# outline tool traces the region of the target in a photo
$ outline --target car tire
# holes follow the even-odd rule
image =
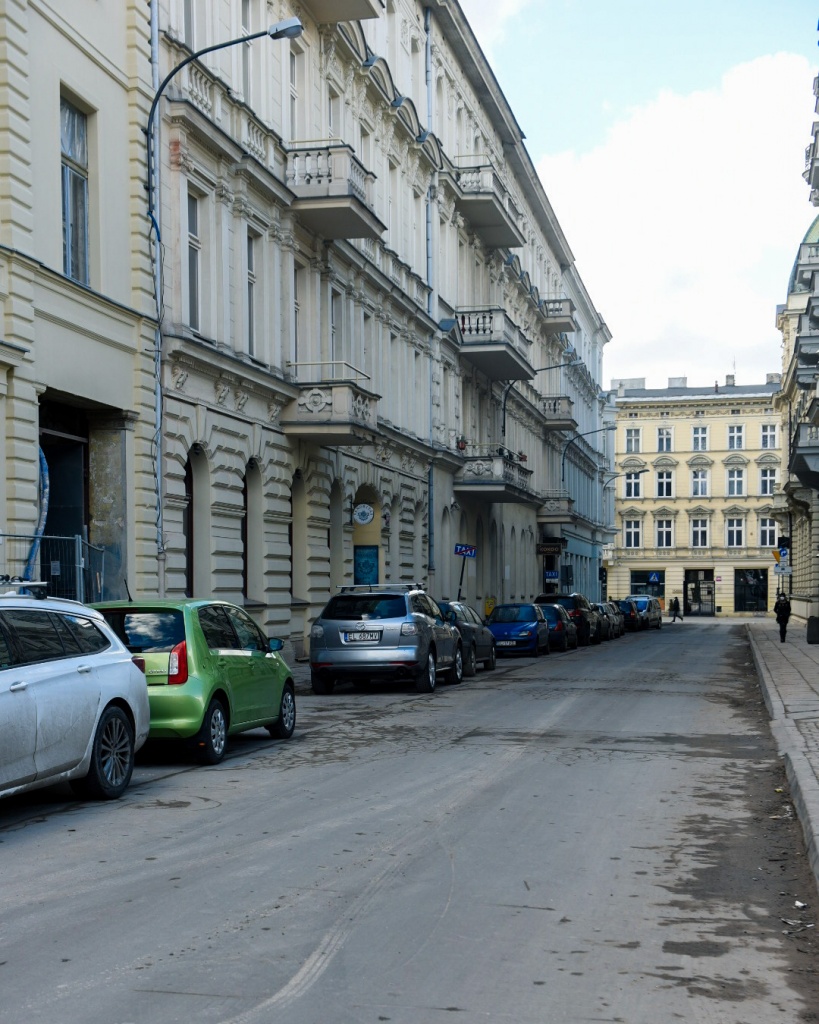
[[[85,798],[102,799],[118,799],[129,785],[134,765],[134,735],[130,720],[124,710],[117,706],[109,706],[102,713],[94,737],[88,774],[84,778],[72,780],[71,787],[77,795]]]
[[[313,692],[318,695],[328,695],[332,693],[335,685],[335,681],[322,676],[314,672],[311,672],[311,684]]]
[[[415,685],[417,693],[430,693],[434,691],[436,683],[436,665],[434,652],[430,650],[427,655],[425,663],[416,676]]]
[[[484,662],[484,667],[485,671],[493,671],[496,667],[497,662],[496,649],[493,643],[490,649],[490,655]]]
[[[228,727],[225,709],[220,699],[214,697],[210,703],[203,719],[202,725],[195,741],[199,758],[202,763],[210,765],[215,765],[221,762],[226,752]]]
[[[278,719],[266,727],[271,737],[284,740],[289,739],[293,734],[296,722],[296,707],[294,691],[292,684],[288,682],[282,692]]]
[[[463,670],[463,677],[473,677],[476,673],[477,664],[476,649],[474,645],[470,644],[464,661]]]
[[[656,629],[657,628],[659,631],[662,627],[662,620],[661,617],[658,621]]]
[[[452,684],[456,685],[461,683],[464,675],[464,667],[462,645],[457,644],[453,663],[447,674],[447,681]]]

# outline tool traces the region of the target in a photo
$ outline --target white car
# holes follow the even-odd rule
[[[0,797],[68,780],[78,795],[102,799],[119,798],[130,782],[136,751],[144,744],[148,734],[150,717],[144,666],[134,659],[98,612],[78,602],[30,596],[13,592],[0,593]]]

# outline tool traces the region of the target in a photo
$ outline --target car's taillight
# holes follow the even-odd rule
[[[172,650],[169,657],[168,680],[168,684],[182,684],[186,682],[188,678],[188,668],[186,642],[184,641],[175,646]]]
[[[146,671],[146,665],[144,657],[134,655],[132,658],[133,663],[138,667],[144,675]]]

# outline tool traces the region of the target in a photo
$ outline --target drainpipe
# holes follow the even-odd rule
[[[428,293],[427,302],[427,312],[432,318],[433,312],[433,280],[434,276],[432,234],[432,222],[433,190],[437,183],[434,175],[427,194],[426,205],[426,258]],[[434,460],[428,469],[428,573],[431,578],[435,572],[435,535]],[[425,47],[425,73],[427,96],[427,126],[431,126],[433,113],[431,51],[431,9],[425,6],[424,13]],[[433,361],[430,357],[429,372],[429,433],[430,445],[433,440]],[[432,578],[428,582],[432,587]]]
[[[162,388],[162,341],[161,324],[162,302],[161,245],[159,190],[160,168],[158,141],[160,118],[156,118],[151,130],[154,135],[151,149],[155,165],[152,175],[149,168],[149,177],[153,183],[153,195],[149,197],[150,204],[155,212],[149,225],[149,243],[151,250],[156,321],[154,333],[154,423],[153,454],[155,489],[155,508],[158,596],[164,599],[166,592],[166,554],[164,542],[163,491],[163,411]],[[150,0],[150,24],[152,85],[155,96],[159,89],[160,83],[159,52],[159,17],[158,0]],[[156,235],[151,244],[151,231]]]

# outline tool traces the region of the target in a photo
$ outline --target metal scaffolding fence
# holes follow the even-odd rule
[[[64,598],[85,602],[91,602],[103,599],[105,549],[91,544],[80,535],[64,537],[44,536],[40,538],[31,570],[27,575],[27,567],[38,538],[32,535],[0,534],[0,574],[21,579],[27,578],[46,583],[48,596]]]

